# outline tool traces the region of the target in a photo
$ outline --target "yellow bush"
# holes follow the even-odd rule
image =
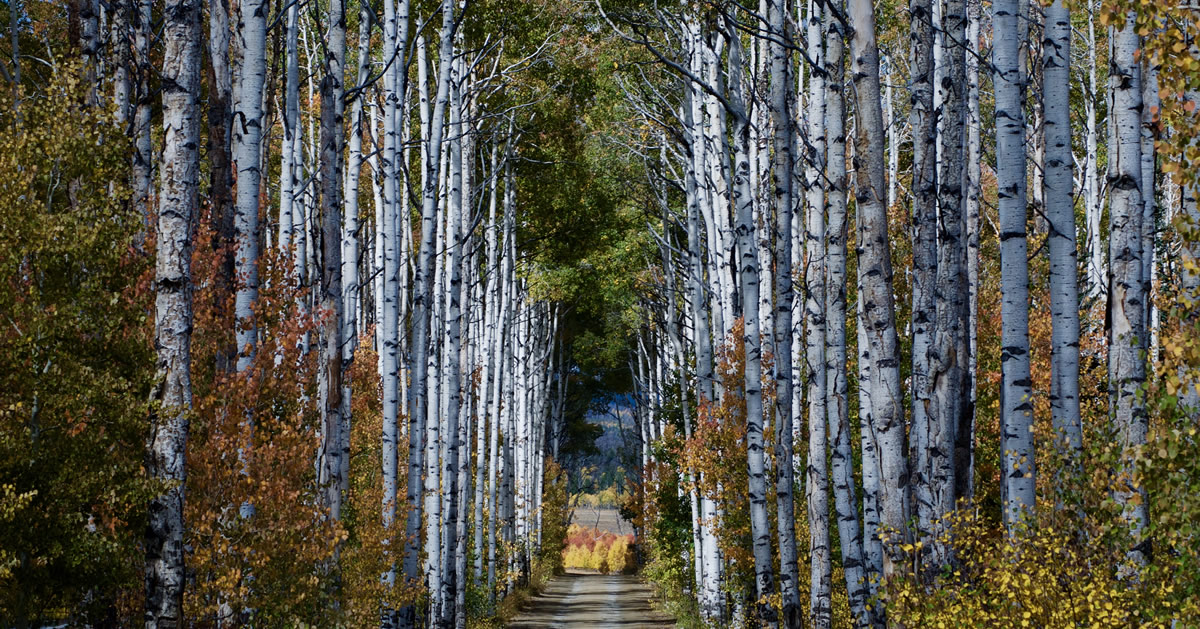
[[[1151,627],[1164,626],[1147,620],[1153,605],[1168,604],[1173,585],[1146,581],[1136,585],[1119,577],[1117,568],[1124,558],[1105,551],[1096,543],[1080,544],[1071,533],[1046,527],[1025,532],[1019,544],[1013,544],[995,525],[967,512],[952,514],[949,536],[959,563],[928,584],[904,574],[887,582],[885,594],[889,620],[902,626],[931,628],[950,627],[1024,628],[1031,627]],[[907,553],[920,553],[920,545],[906,545],[901,549]]]

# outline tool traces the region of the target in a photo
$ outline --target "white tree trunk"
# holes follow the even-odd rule
[[[1069,10],[1058,0],[1046,10],[1045,41],[1043,61],[1043,92],[1045,117],[1046,169],[1043,181],[1049,231],[1050,289],[1052,323],[1051,412],[1058,446],[1067,448],[1072,455],[1082,449],[1082,432],[1079,401],[1079,346],[1080,336],[1078,277],[1069,104],[1069,72],[1071,29]]]
[[[808,58],[812,61],[808,89],[806,179],[805,280],[805,370],[808,386],[808,455],[805,485],[809,525],[810,599],[809,623],[814,628],[823,629],[831,626],[831,565],[828,494],[826,345],[825,310],[826,303],[824,198],[825,156],[825,76],[821,10],[816,2],[810,2],[807,36]]]
[[[1015,535],[1022,518],[1033,515],[1035,484],[1032,383],[1030,373],[1028,313],[1029,307],[1026,224],[1026,156],[1025,152],[1024,73],[1019,61],[1027,30],[1019,0],[999,0],[993,4],[995,41],[993,54],[997,131],[997,174],[1001,260],[1002,329],[1001,334],[1001,433],[1004,521],[1010,535]]]
[[[903,393],[900,385],[899,348],[895,320],[895,305],[892,290],[892,268],[886,217],[883,144],[884,138],[881,103],[878,46],[876,41],[874,8],[870,0],[853,0],[849,3],[850,23],[855,26],[851,40],[852,67],[858,115],[854,159],[857,172],[855,196],[857,213],[859,263],[858,268],[859,296],[861,307],[859,327],[864,333],[860,358],[869,372],[859,386],[866,391],[869,422],[863,439],[871,442],[871,448],[864,447],[864,460],[868,457],[875,459],[864,463],[864,475],[868,467],[874,467],[879,483],[874,496],[866,496],[872,489],[864,480],[864,500],[873,500],[878,510],[880,526],[892,530],[888,540],[894,544],[906,541],[909,508],[907,495],[908,473],[904,447]],[[890,576],[894,568],[888,552],[883,559],[883,575]]]
[[[1115,133],[1115,143],[1109,147],[1110,165],[1108,179],[1110,210],[1109,233],[1109,339],[1108,370],[1111,411],[1122,452],[1121,486],[1113,493],[1121,505],[1136,545],[1128,551],[1129,557],[1138,564],[1145,563],[1147,552],[1141,537],[1148,521],[1147,502],[1144,489],[1133,485],[1133,449],[1146,442],[1148,426],[1144,400],[1139,399],[1146,372],[1143,353],[1146,349],[1145,310],[1147,306],[1142,274],[1143,260],[1143,198],[1141,188],[1141,123],[1142,99],[1140,70],[1135,54],[1140,44],[1130,12],[1124,26],[1112,36],[1110,66],[1111,119]]]
[[[859,625],[870,625],[867,606],[868,592],[865,578],[862,540],[856,495],[849,414],[846,332],[847,310],[847,238],[848,234],[844,78],[844,36],[841,24],[831,13],[844,10],[844,4],[838,3],[827,12],[825,117],[828,142],[828,207],[827,246],[826,353],[828,434],[832,449],[831,472],[842,564],[851,613]]]
[[[165,493],[151,498],[145,541],[146,549],[145,584],[146,603],[145,622],[146,629],[172,629],[183,626],[184,553],[183,538],[184,529],[183,512],[186,443],[192,399],[190,361],[192,318],[191,253],[193,241],[193,222],[198,211],[200,91],[201,2],[191,0],[168,0],[164,17],[163,98],[163,146],[157,230],[156,271],[155,345],[157,350],[157,382],[153,390],[154,405],[147,471],[151,479],[172,485]]]

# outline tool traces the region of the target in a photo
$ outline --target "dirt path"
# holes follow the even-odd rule
[[[670,619],[653,611],[649,601],[652,595],[652,589],[633,575],[605,575],[576,572],[569,572],[550,581],[543,593],[532,599],[526,609],[509,627],[516,629],[584,628],[589,629],[617,628],[621,629],[652,628],[656,629],[674,626]]]

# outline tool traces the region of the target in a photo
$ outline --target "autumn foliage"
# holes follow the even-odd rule
[[[631,571],[636,566],[633,551],[634,535],[620,535],[597,529],[573,524],[568,528],[567,547],[563,552],[564,567],[568,569],[577,569],[592,570],[608,574],[619,574]]]

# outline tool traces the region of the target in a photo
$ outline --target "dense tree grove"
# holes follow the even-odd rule
[[[681,626],[859,627],[1194,626],[1200,616],[1200,265],[1200,9],[1126,0],[695,1],[567,0],[9,0],[8,34],[0,49],[0,267],[0,626],[468,627],[501,623],[517,600],[568,564],[621,573],[639,567]],[[601,537],[568,525],[572,488],[603,430],[594,417],[609,414],[628,436],[621,509],[637,534]]]

